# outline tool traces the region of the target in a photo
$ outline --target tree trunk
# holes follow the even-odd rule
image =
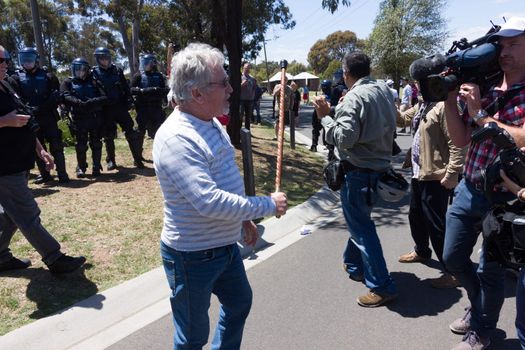
[[[38,53],[40,57],[40,66],[45,66],[47,62],[46,56],[44,50],[43,42],[42,37],[42,29],[39,11],[37,0],[30,0],[31,11],[33,24],[33,28],[35,43],[36,44]]]
[[[225,42],[228,53],[229,62],[230,78],[233,91],[230,97],[230,122],[227,130],[233,145],[240,146],[240,130],[242,123],[240,116],[240,98],[241,68],[242,46],[241,32],[242,10],[242,0],[226,0],[227,28]]]
[[[140,19],[142,8],[143,8],[144,0],[139,0],[137,6],[134,16],[132,24],[132,34],[133,56],[133,64],[130,63],[130,68],[132,71],[132,76],[139,71],[139,60],[140,62],[139,53],[140,23]],[[133,69],[131,68],[133,65]]]
[[[134,62],[133,57],[133,48],[129,38],[127,34],[127,28],[124,19],[123,15],[119,15],[117,19],[118,27],[122,37],[125,50],[128,57],[130,72],[131,70],[131,76],[132,76],[136,73],[135,68],[133,62]]]

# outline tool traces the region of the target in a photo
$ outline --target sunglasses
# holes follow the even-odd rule
[[[223,81],[219,82],[213,82],[207,83],[210,85],[222,85],[225,89],[230,83],[229,77],[225,77]]]
[[[0,64],[5,63],[3,62],[8,62],[6,61],[10,58],[0,57]]]

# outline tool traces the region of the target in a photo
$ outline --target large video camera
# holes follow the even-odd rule
[[[501,128],[494,122],[489,122],[482,128],[477,129],[472,135],[472,141],[478,143],[490,138],[500,149],[498,156],[495,159],[486,169],[482,170],[483,186],[485,194],[490,200],[494,186],[502,182],[502,179],[499,173],[502,168],[509,178],[521,187],[525,187],[525,154],[516,145],[513,138],[505,129]]]
[[[429,102],[446,101],[449,91],[452,91],[462,84],[468,82],[479,85],[481,94],[485,94],[491,86],[497,83],[503,75],[498,62],[499,50],[498,45],[488,42],[490,36],[499,31],[500,26],[493,25],[486,35],[470,42],[465,38],[453,42],[452,46],[448,51],[445,56],[438,54],[428,57],[415,60],[411,65],[409,69],[412,78],[419,81],[420,85],[420,90],[425,101]]]

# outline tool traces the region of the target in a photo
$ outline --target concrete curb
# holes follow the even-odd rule
[[[170,292],[166,282],[163,268],[159,267],[144,274],[82,301],[54,315],[36,321],[0,337],[0,349],[47,350],[83,349],[90,350],[103,349],[115,343],[143,327],[170,313],[169,296]],[[288,238],[289,243],[300,239],[299,231],[306,223],[313,229],[333,219],[339,205],[339,194],[324,187],[305,202],[289,210],[281,219],[273,218],[266,220],[258,225],[261,237],[254,250],[250,247],[241,247],[241,253],[250,259],[245,261],[247,268],[255,265],[258,258],[254,251],[262,251],[274,245],[277,241]],[[308,139],[299,134],[296,138],[298,142],[308,144]],[[260,254],[259,262],[267,258],[269,254]]]

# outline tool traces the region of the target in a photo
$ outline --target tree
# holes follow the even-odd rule
[[[331,61],[336,60],[341,62],[345,54],[365,47],[365,42],[357,38],[355,33],[351,31],[338,31],[328,35],[324,40],[318,40],[310,49],[307,60],[314,71],[318,74],[324,73]]]
[[[287,68],[287,72],[292,75],[296,75],[307,70],[307,67],[303,64],[294,60],[293,61],[289,63]]]
[[[367,50],[375,66],[384,73],[392,77],[397,87],[400,77],[407,74],[410,63],[415,59],[433,52],[439,49],[447,35],[445,21],[442,15],[442,10],[446,5],[446,0],[385,0],[380,3],[380,11],[375,20],[375,25],[369,38]]]

